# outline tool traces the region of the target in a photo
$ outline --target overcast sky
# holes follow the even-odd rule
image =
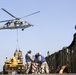
[[[30,27],[26,29],[23,31],[22,32],[20,28],[18,31],[18,44],[17,41],[17,30],[0,30],[0,61],[1,59],[0,66],[0,71],[2,71],[2,68],[5,61],[5,57],[8,57],[9,60],[11,56],[12,57],[16,49],[16,48],[20,48],[22,50],[23,54],[24,57],[25,55],[28,50],[32,50],[32,55],[33,55],[38,52],[40,52],[42,55],[47,56],[47,51],[50,51],[50,55],[51,54],[57,51],[62,49],[65,46],[69,46],[73,39],[73,33],[74,35],[75,31],[74,27],[76,23],[76,0],[0,0],[0,9],[3,8],[4,8],[12,14],[17,17],[19,17],[19,18],[35,12],[38,11],[40,11],[41,12],[34,15],[24,18],[22,19],[26,21],[27,21],[35,26],[31,27]],[[0,21],[9,19],[13,19],[12,17],[2,10],[0,10]],[[6,23],[0,23],[2,25]]]

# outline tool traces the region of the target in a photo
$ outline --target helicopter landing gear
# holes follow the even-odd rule
[[[24,31],[24,29],[21,30]]]

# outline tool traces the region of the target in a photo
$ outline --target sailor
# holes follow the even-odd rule
[[[45,58],[42,54],[41,56],[41,53],[38,53],[39,58],[38,56],[39,61],[41,64],[41,72],[42,74],[46,72],[48,75],[49,73],[49,68]]]
[[[18,57],[18,53],[19,53],[17,49],[16,49],[14,53],[14,55],[17,59]]]
[[[19,50],[18,55],[18,60],[20,60],[20,62],[24,63],[23,62],[23,57],[22,52],[23,51]]]
[[[39,65],[38,61],[39,62],[38,58],[38,54],[36,53],[34,57],[34,62],[32,64],[32,73],[37,74],[38,74],[38,69]]]
[[[32,55],[31,54],[32,51],[30,49],[25,56],[27,67],[26,74],[28,74],[30,70],[32,62],[33,60],[34,62],[34,59]]]

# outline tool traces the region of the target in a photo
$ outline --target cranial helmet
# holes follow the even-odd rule
[[[39,57],[41,54],[39,51],[38,53]]]
[[[28,53],[31,53],[33,51],[29,50]]]

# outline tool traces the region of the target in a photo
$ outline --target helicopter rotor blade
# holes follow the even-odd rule
[[[0,8],[7,13],[14,18],[17,19],[16,17],[3,8]]]
[[[14,20],[19,20],[19,19],[27,17],[35,14],[41,12],[39,11],[33,13],[20,18],[18,18],[14,16],[6,10],[3,8],[1,9],[4,11],[14,18],[16,19],[5,20],[1,21],[0,20],[0,24],[2,22],[6,22]]]
[[[20,18],[19,19],[23,18],[36,14],[40,12],[41,11],[38,11],[33,13]]]
[[[12,19],[10,20],[6,20],[0,21],[0,23],[3,22],[7,22],[15,20],[16,19]]]

